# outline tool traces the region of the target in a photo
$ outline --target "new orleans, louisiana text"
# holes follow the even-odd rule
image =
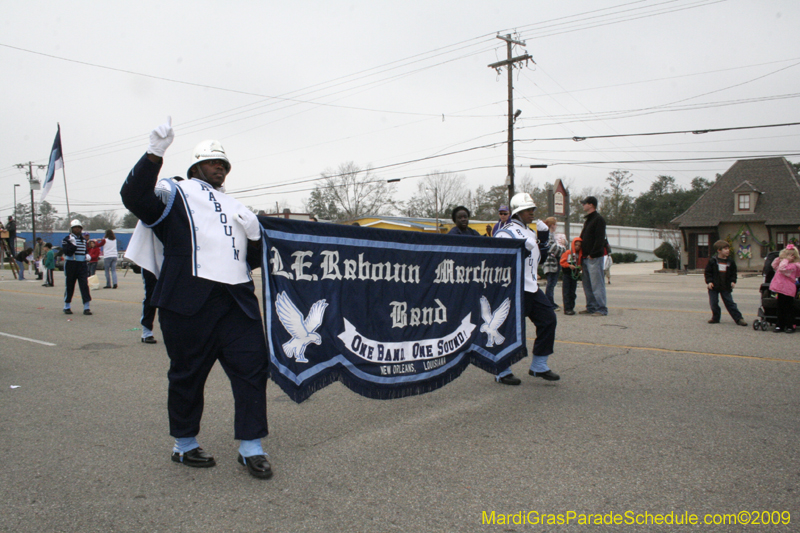
[[[278,249],[273,246],[270,250],[271,275],[284,277],[290,280],[304,281],[337,280],[386,281],[390,282],[420,284],[420,265],[387,262],[371,262],[364,259],[364,253],[359,253],[357,259],[340,259],[339,250],[324,250],[319,253],[321,259],[314,263],[314,252],[309,250],[293,252],[289,269],[285,268],[283,259]],[[488,284],[498,284],[507,288],[512,282],[512,267],[487,266],[484,259],[480,264],[466,265],[458,265],[453,259],[446,259],[437,264],[434,284],[454,284],[477,283],[482,284],[485,289]]]
[[[534,511],[511,513],[482,512],[481,523],[487,525],[656,525],[711,525],[715,526],[726,525],[761,526],[766,525],[789,525],[791,518],[790,511],[749,511],[745,510],[734,513],[721,513],[697,514],[671,511],[667,513],[636,512],[628,510],[624,512],[590,513],[580,513],[573,511],[550,513]]]

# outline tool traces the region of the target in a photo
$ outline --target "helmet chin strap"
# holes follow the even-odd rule
[[[200,176],[196,176],[207,184],[211,185],[204,174],[199,164],[198,164],[193,167],[199,175]],[[224,186],[222,186],[216,187],[212,185],[215,189],[224,192]]]

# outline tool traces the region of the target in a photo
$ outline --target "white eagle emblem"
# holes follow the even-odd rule
[[[322,323],[325,309],[328,305],[324,299],[313,304],[306,319],[286,294],[286,291],[278,294],[275,306],[279,319],[288,333],[292,335],[292,339],[282,345],[285,354],[289,357],[294,357],[299,364],[309,362],[304,356],[305,348],[311,343],[320,345],[322,341],[321,336],[315,332]]]
[[[493,314],[489,302],[484,295],[480,299],[481,305],[481,315],[484,322],[479,331],[487,333],[487,342],[486,347],[491,347],[497,344],[498,346],[504,344],[505,337],[497,331],[502,325],[506,319],[509,313],[511,303],[509,298],[506,298]]]

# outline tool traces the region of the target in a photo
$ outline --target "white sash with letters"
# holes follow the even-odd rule
[[[192,179],[179,182],[170,182],[175,188],[173,197],[180,197],[186,208],[191,230],[193,275],[206,279],[228,284],[239,284],[251,281],[250,269],[246,261],[247,239],[244,228],[238,221],[236,213],[245,207],[237,200],[199,180]],[[158,277],[163,259],[163,246],[148,227],[138,224],[125,255],[144,268],[151,271]],[[172,197],[169,202],[165,202],[168,210],[172,208]],[[166,216],[166,212],[156,224]]]

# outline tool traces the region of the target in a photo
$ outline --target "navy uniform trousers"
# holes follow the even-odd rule
[[[170,434],[177,438],[193,437],[199,433],[204,403],[203,393],[206,380],[217,359],[230,379],[235,403],[234,438],[238,440],[250,440],[262,438],[268,434],[266,396],[268,369],[267,349],[261,322],[247,316],[222,284],[217,284],[203,306],[195,315],[186,316],[163,308],[159,309],[159,320],[164,340],[170,360],[168,400]]]
[[[88,284],[88,270],[87,263],[83,261],[66,260],[64,267],[66,281],[65,284],[65,303],[71,303],[73,297],[76,281],[78,283],[83,303],[87,303],[92,300]]]
[[[141,270],[144,288],[144,298],[142,304],[142,316],[140,322],[143,327],[151,331],[153,331],[154,320],[157,308],[151,304],[152,295],[157,282],[157,279],[155,275],[146,269]]]
[[[526,316],[531,320],[536,328],[536,336],[532,353],[533,356],[547,356],[552,355],[554,351],[555,333],[557,324],[557,320],[553,304],[541,289],[533,293],[524,291],[524,308]]]

